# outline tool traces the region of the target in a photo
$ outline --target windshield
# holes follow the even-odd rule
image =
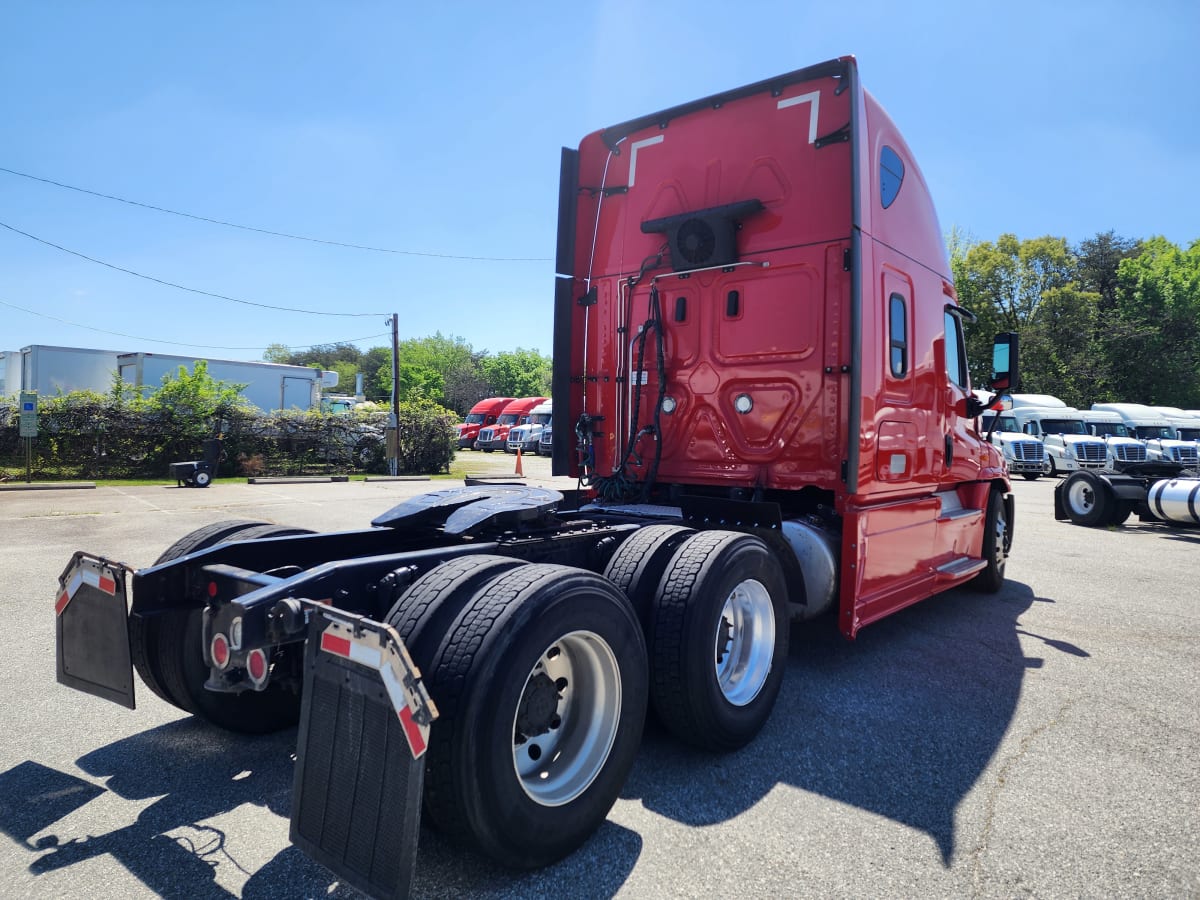
[[[1168,438],[1172,436],[1169,428],[1164,426],[1136,426],[1134,430],[1136,437],[1145,440]]]
[[[1093,435],[1103,437],[1108,436],[1121,437],[1126,438],[1130,436],[1129,431],[1123,423],[1116,423],[1094,422],[1089,424]]]
[[[1043,432],[1047,434],[1088,434],[1087,428],[1082,420],[1075,420],[1043,419],[1041,423]]]
[[[1021,430],[1014,416],[1001,415],[998,420],[995,427],[995,432],[1020,432]],[[991,427],[992,420],[996,418],[995,414],[983,416],[983,423],[985,430]]]
[[[544,425],[550,422],[551,418],[551,414],[533,414],[531,417],[531,424]]]
[[[470,413],[465,420],[465,424],[482,424],[485,420],[486,413]]]
[[[518,418],[518,414],[503,414],[498,419],[496,425],[507,425],[511,426],[517,422]]]
[[[1191,441],[1196,441],[1200,440],[1200,427],[1193,428],[1189,427],[1177,428],[1178,437],[1180,440]]]

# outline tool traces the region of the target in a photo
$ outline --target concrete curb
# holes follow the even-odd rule
[[[0,491],[37,490],[60,490],[93,489],[97,486],[94,482],[18,482],[14,483],[0,483]]]

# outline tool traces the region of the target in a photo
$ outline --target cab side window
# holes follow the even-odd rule
[[[966,355],[961,323],[958,317],[946,311],[944,315],[945,329],[945,352],[947,372],[950,381],[964,390],[969,390],[969,380],[966,367]]]
[[[893,293],[890,298],[889,305],[889,353],[891,374],[895,377],[902,377],[906,375],[908,370],[907,308],[904,298],[899,293]]]

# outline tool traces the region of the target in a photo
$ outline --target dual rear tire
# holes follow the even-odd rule
[[[609,581],[583,569],[474,555],[446,563],[420,577],[398,600],[387,619],[403,637],[440,713],[426,755],[424,804],[428,820],[443,832],[512,867],[533,868],[549,864],[578,848],[602,824],[625,782],[640,744],[646,706],[648,675],[644,637],[629,602]]]
[[[198,608],[177,608],[150,616],[132,615],[129,621],[131,656],[136,671],[149,689],[168,703],[224,729],[243,734],[264,734],[296,725],[299,718],[301,699],[295,679],[274,678],[262,692],[220,693],[207,690],[204,686],[210,672],[203,659],[202,610]],[[226,542],[311,533],[307,530],[244,520],[229,520],[202,527],[179,539],[158,557],[156,565]],[[298,644],[276,649],[269,664],[276,670],[297,667],[304,648]]]
[[[439,830],[510,866],[534,868],[556,861],[584,843],[609,814],[636,758],[648,704],[675,735],[694,746],[712,750],[732,750],[749,742],[764,726],[780,689],[788,645],[786,590],[779,563],[760,539],[736,532],[695,532],[679,526],[650,526],[636,532],[612,555],[603,577],[581,569],[485,555],[458,558],[428,571],[398,597],[387,619],[405,642],[439,711],[426,756],[424,803],[427,820]]]

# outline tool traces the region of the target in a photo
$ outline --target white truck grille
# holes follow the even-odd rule
[[[1044,461],[1045,455],[1044,446],[1042,443],[1034,441],[1022,441],[1011,444],[1013,457],[1015,460],[1028,462],[1040,462]]]
[[[1118,445],[1113,447],[1114,458],[1123,462],[1143,462],[1147,460],[1147,451],[1144,445]]]

